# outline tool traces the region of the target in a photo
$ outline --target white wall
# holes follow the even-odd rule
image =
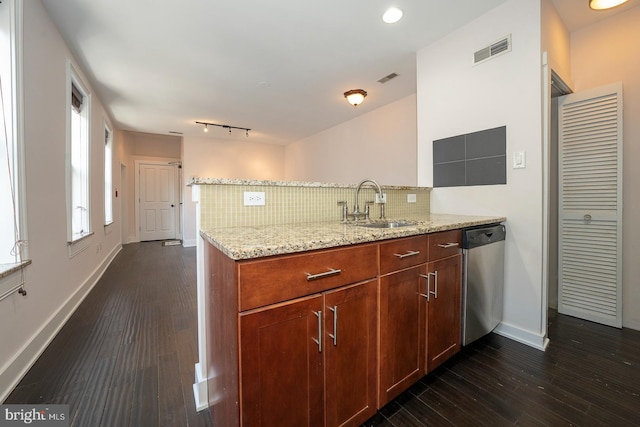
[[[366,178],[376,179],[381,185],[417,185],[416,144],[416,95],[414,94],[312,136],[288,145],[285,150],[285,176],[287,180],[345,183],[356,183]]]
[[[91,219],[94,235],[88,238],[88,248],[70,259],[67,251],[65,173],[67,89],[66,61],[72,56],[39,0],[24,1],[23,81],[24,85],[24,132],[26,179],[27,224],[31,264],[25,271],[27,297],[15,294],[0,302],[0,400],[4,399],[76,306],[90,289],[121,247],[120,240],[119,201],[114,199],[115,221],[108,229],[104,229],[104,123],[110,120],[96,95],[91,96]],[[119,158],[114,157],[114,185],[119,185]],[[120,140],[116,136],[114,153],[120,152]],[[82,69],[73,61],[76,71]],[[89,80],[82,76],[85,84],[89,85]]]
[[[183,140],[183,176],[186,184],[193,177],[226,178],[268,180],[284,180],[284,146],[262,144],[233,140],[217,140],[211,137],[204,136],[198,137],[189,137],[185,136]],[[191,188],[185,186],[183,210],[184,225],[183,236],[183,246],[195,246],[197,234],[196,227],[196,207],[191,197]]]
[[[616,82],[623,82],[623,124],[624,128],[623,141],[623,204],[623,326],[640,330],[640,288],[638,278],[640,274],[640,264],[637,257],[640,252],[640,189],[637,185],[640,181],[640,168],[636,167],[635,160],[640,160],[640,49],[640,6],[634,8],[571,34],[571,73],[576,92]]]
[[[543,347],[547,321],[543,319],[542,240],[542,188],[541,13],[539,1],[509,0],[471,23],[418,52],[417,59],[418,185],[432,186],[432,141],[443,138],[505,125],[507,129],[507,185],[442,188],[433,189],[431,203],[432,212],[503,215],[507,217],[507,232],[505,268],[504,319],[499,331],[537,347]],[[476,66],[472,64],[473,52],[490,44],[508,34],[512,35],[513,51]],[[526,151],[526,169],[511,169],[511,159],[515,151]]]

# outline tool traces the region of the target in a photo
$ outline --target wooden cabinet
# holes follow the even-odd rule
[[[426,352],[425,373],[430,372],[460,350],[461,342],[461,265],[462,255],[455,255],[450,257],[429,263],[427,269],[431,277],[430,284],[430,290],[431,294],[427,303]]]
[[[423,280],[422,276],[426,275],[426,262],[428,258],[428,236],[418,236],[388,241],[380,245],[380,293],[379,312],[380,332],[379,381],[378,406],[383,406],[414,383],[423,375],[424,363],[423,343],[425,327],[425,306],[419,295]]]
[[[319,330],[318,317],[322,311],[322,296],[315,296],[269,307],[241,315],[240,320],[240,347],[241,351],[240,372],[241,393],[240,406],[242,426],[323,426],[323,356],[314,340],[318,338]]]
[[[240,416],[242,426],[324,426],[359,425],[376,413],[377,357],[377,245],[373,244],[243,262],[238,262],[240,378]]]
[[[426,271],[425,265],[421,265],[380,277],[380,299],[379,318],[380,324],[379,387],[378,406],[381,407],[397,396],[422,377],[423,371],[421,363],[424,357],[421,341],[424,335],[424,305],[419,296],[422,278]]]
[[[373,416],[377,410],[460,349],[460,284],[461,278],[460,231],[417,236],[326,250],[235,262],[211,245],[206,248],[209,264],[207,269],[208,381],[210,411],[216,425],[269,426],[357,426]]]
[[[375,414],[377,328],[376,317],[376,280],[366,282],[317,295],[267,307],[242,314],[240,318],[241,378],[242,387],[240,405],[243,426],[324,426],[328,426],[359,425]]]
[[[461,331],[460,327],[461,263],[460,247],[461,239],[460,229],[415,238],[399,239],[380,246],[380,302],[379,306],[380,336],[378,405],[383,406],[422,377],[460,350]],[[389,266],[388,271],[382,269],[385,264]],[[392,271],[392,266],[403,269]]]
[[[460,252],[462,235],[460,230],[429,234],[429,262],[427,266],[426,289],[422,295],[426,303],[425,353],[424,374],[430,372],[461,349],[461,294],[462,256]]]
[[[377,367],[377,280],[372,280],[365,283],[346,287],[325,293],[324,298],[324,307],[323,350],[325,358],[325,378],[326,426],[360,425],[376,413]]]

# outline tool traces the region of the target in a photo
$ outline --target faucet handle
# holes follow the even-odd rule
[[[346,200],[340,200],[336,203],[339,205],[342,205],[342,222],[346,223],[348,219],[348,204]]]
[[[365,219],[369,220],[370,218],[370,206],[376,202],[374,201],[365,201]]]

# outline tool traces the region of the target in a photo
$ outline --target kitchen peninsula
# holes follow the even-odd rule
[[[386,221],[402,221],[402,226],[387,228],[365,227],[364,222],[379,222],[377,204],[370,203],[370,221],[342,222],[341,201],[352,206],[374,200],[375,191],[362,188],[360,201],[354,199],[355,187],[334,184],[258,181],[193,179],[191,183],[198,202],[198,223],[201,238],[198,247],[198,273],[200,364],[195,367],[202,370],[214,425],[358,425],[370,418],[377,410],[460,349],[461,228],[505,221],[504,217],[482,217],[429,213],[429,188],[381,186],[386,198]],[[244,206],[244,192],[259,193],[263,206]]]

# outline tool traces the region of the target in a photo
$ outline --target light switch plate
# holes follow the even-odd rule
[[[244,191],[244,206],[265,206],[265,192],[256,192]]]
[[[417,199],[416,194],[407,194],[407,203],[416,203],[417,201]]]
[[[518,151],[520,152],[514,152],[513,155],[513,168],[516,169],[521,168],[525,168],[526,166],[526,152],[522,151]]]

